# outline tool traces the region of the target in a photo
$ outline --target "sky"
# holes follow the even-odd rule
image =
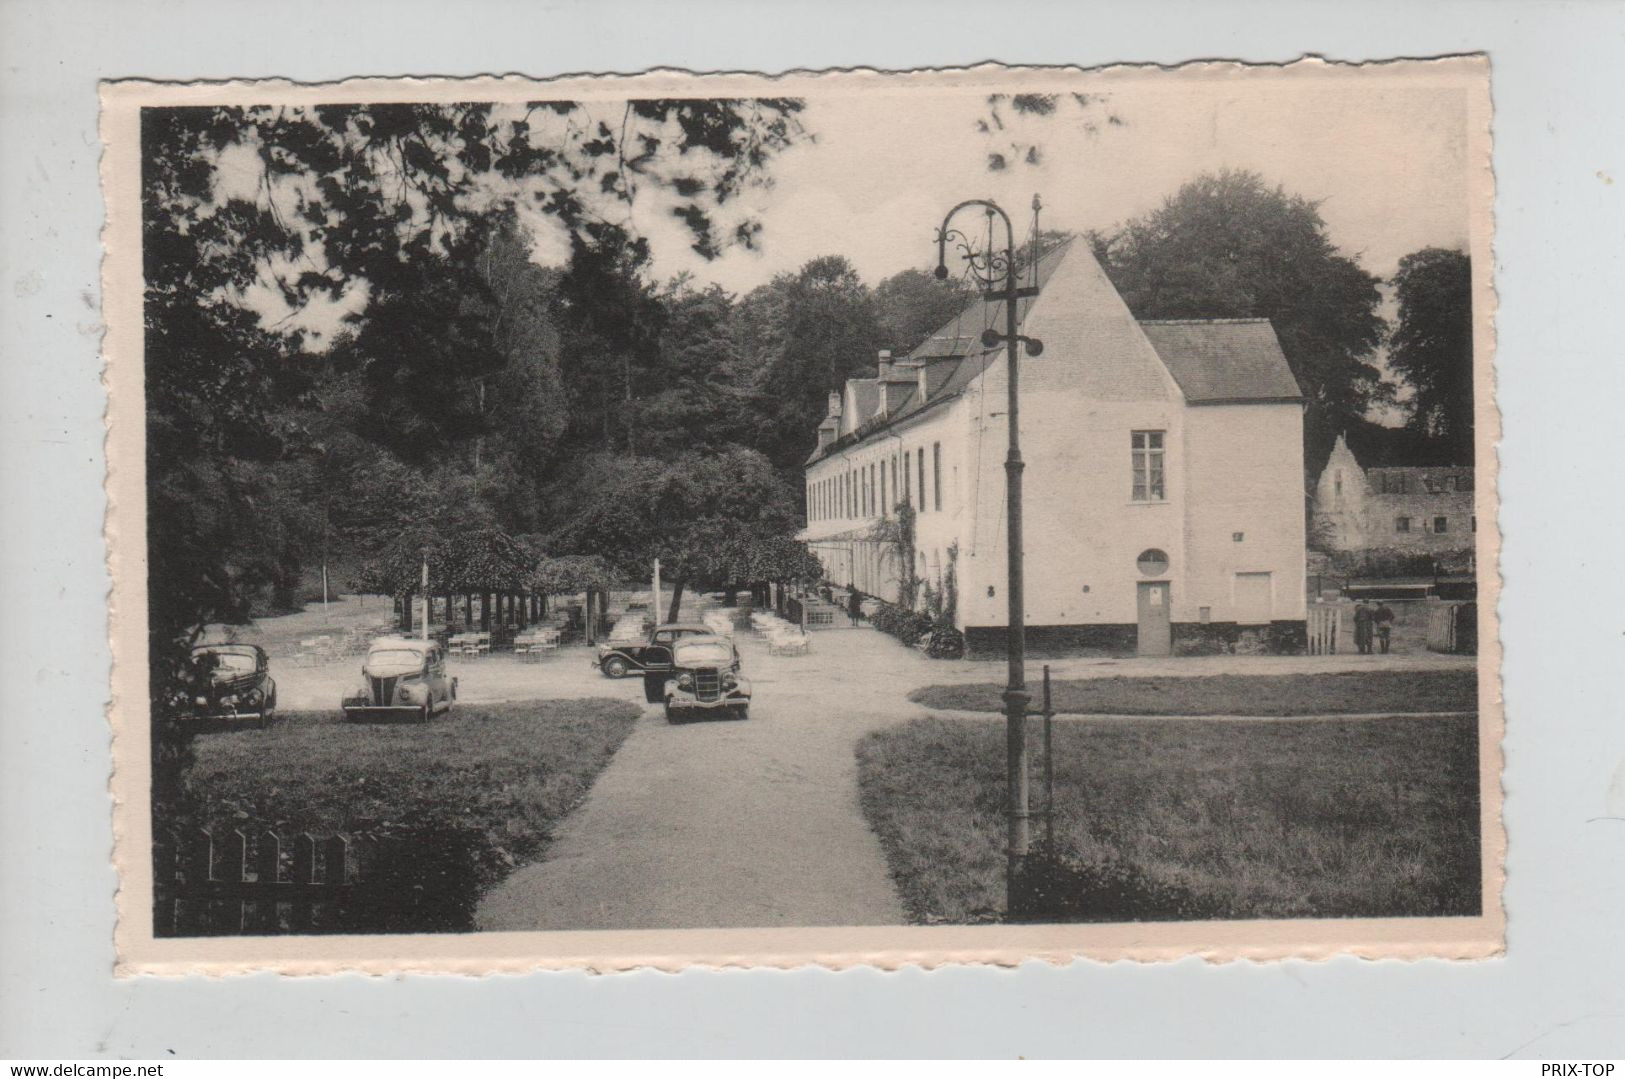
[[[1227,167],[1253,170],[1290,192],[1319,202],[1331,241],[1381,278],[1393,275],[1401,256],[1426,246],[1466,246],[1468,206],[1465,99],[1459,90],[1341,85],[1312,88],[1292,80],[1192,86],[1171,81],[1114,88],[1103,106],[1062,111],[1046,121],[1021,125],[1043,148],[1041,164],[988,172],[985,155],[1001,145],[975,129],[986,110],[983,91],[953,95],[913,92],[809,98],[803,121],[815,137],[773,161],[774,186],[750,196],[763,228],[759,252],[736,249],[710,263],[687,251],[685,234],[652,207],[637,210],[633,219],[653,244],[657,277],[683,271],[742,293],[821,254],[844,254],[870,284],[907,267],[935,265],[934,232],[947,210],[966,197],[992,197],[1010,212],[1022,235],[1029,226],[1033,194],[1043,198],[1042,227],[1068,230],[1105,229],[1154,208],[1194,176]],[[1083,131],[1080,116],[1096,120],[1094,134]],[[1099,123],[1110,112],[1122,125]]]
[[[689,233],[670,213],[671,199],[641,196],[627,212],[629,224],[650,240],[657,280],[684,272],[741,294],[820,255],[844,254],[871,285],[903,269],[935,265],[935,230],[950,207],[967,198],[993,198],[1010,212],[1021,238],[1030,228],[1033,196],[1042,198],[1041,227],[1078,232],[1111,227],[1155,208],[1193,177],[1224,168],[1251,169],[1286,191],[1318,202],[1332,243],[1380,278],[1392,277],[1401,256],[1426,246],[1467,246],[1469,178],[1467,108],[1464,90],[1375,72],[1264,68],[1226,76],[1150,70],[1069,76],[1059,85],[1101,96],[1081,109],[1064,93],[1060,110],[1044,120],[1022,119],[1003,108],[1008,127],[991,135],[977,129],[988,114],[988,85],[948,90],[937,84],[837,80],[815,87],[801,117],[809,135],[769,162],[770,185],[748,190],[738,207],[763,225],[757,249],[732,248],[710,262],[691,251]],[[324,348],[344,313],[366,307],[365,285],[293,312],[268,280],[245,297],[266,323],[310,330],[307,347]],[[257,152],[241,146],[218,160],[217,196],[261,197],[265,189]],[[531,213],[537,262],[559,264],[568,257],[568,241],[554,218]],[[1041,146],[1041,161],[994,172],[985,167],[988,154],[1014,144]],[[310,185],[296,178],[278,187],[285,214],[295,214],[297,193]],[[591,108],[619,116],[622,101],[606,98]],[[958,223],[980,224],[968,213]]]

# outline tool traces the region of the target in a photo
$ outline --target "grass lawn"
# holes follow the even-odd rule
[[[239,827],[246,821],[284,833],[372,830],[406,830],[459,837],[475,879],[456,883],[472,895],[498,881],[511,867],[538,856],[557,822],[578,805],[640,717],[640,709],[621,700],[589,699],[455,707],[450,714],[427,723],[344,723],[336,713],[286,713],[269,730],[209,733],[196,737],[186,782],[196,825]]]
[[[1266,716],[1463,711],[1476,710],[1476,672],[1470,669],[1345,672],[1316,674],[1135,677],[1052,680],[1052,700],[1057,713],[1180,716],[1221,715],[1262,715]],[[1002,683],[927,686],[910,694],[910,699],[932,708],[953,710],[1002,711]],[[1041,683],[1030,679],[1034,709],[1041,705]]]
[[[1065,879],[1105,881],[1104,890],[1056,920],[1120,920],[1167,917],[1372,917],[1478,913],[1480,906],[1476,719],[1468,717],[1347,721],[1220,722],[1193,720],[1059,722],[1055,728],[1056,846],[1076,873]],[[862,805],[887,854],[892,876],[915,923],[966,923],[1004,917],[1004,727],[994,722],[931,717],[872,734],[858,745]],[[1033,737],[1033,809],[1042,809],[1041,740]]]

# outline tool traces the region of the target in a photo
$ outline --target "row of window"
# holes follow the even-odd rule
[[[807,484],[808,520],[850,519],[889,515],[895,505],[907,503],[918,512],[943,509],[942,453],[940,441],[931,445],[929,499],[927,495],[927,454],[924,446],[894,454],[887,458],[850,468],[843,473]]]
[[[1395,521],[1395,533],[1411,533],[1414,525],[1419,525],[1421,531],[1444,535],[1450,531],[1450,519],[1446,516],[1435,516],[1430,519],[1425,517],[1419,519],[1408,516],[1396,516]],[[1469,517],[1469,530],[1476,533],[1476,514]]]
[[[924,446],[896,454],[887,459],[851,468],[843,473],[807,484],[808,520],[850,519],[889,515],[893,506],[888,497],[888,489],[897,503],[909,503],[919,512],[942,509],[942,459],[940,442],[931,444],[931,492],[928,508],[926,496],[927,457]],[[1166,500],[1165,452],[1166,432],[1161,430],[1131,431],[1131,500],[1138,502],[1158,502]],[[914,498],[915,476],[919,478],[919,499]]]
[[[1472,474],[1463,473],[1446,475],[1422,475],[1420,482],[1427,493],[1436,494],[1455,492],[1471,492],[1474,488]],[[1404,473],[1380,473],[1379,478],[1380,494],[1409,494],[1411,477]]]

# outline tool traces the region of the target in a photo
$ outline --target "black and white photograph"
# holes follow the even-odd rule
[[[136,971],[617,968],[1224,956],[1486,957],[1502,950],[1499,655],[1487,64],[1467,57],[1374,65],[1300,64],[747,76],[106,85],[104,93],[120,969]]]

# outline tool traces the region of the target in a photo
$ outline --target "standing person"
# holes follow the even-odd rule
[[[1359,654],[1370,654],[1372,650],[1372,609],[1363,598],[1357,602],[1354,611],[1354,619],[1355,641]]]
[[[1395,616],[1393,610],[1384,602],[1380,601],[1373,615],[1373,619],[1375,630],[1381,653],[1388,654],[1390,650],[1390,642]]]
[[[859,623],[861,612],[861,605],[859,595],[856,589],[849,589],[848,594],[848,612],[851,623],[855,628]]]

